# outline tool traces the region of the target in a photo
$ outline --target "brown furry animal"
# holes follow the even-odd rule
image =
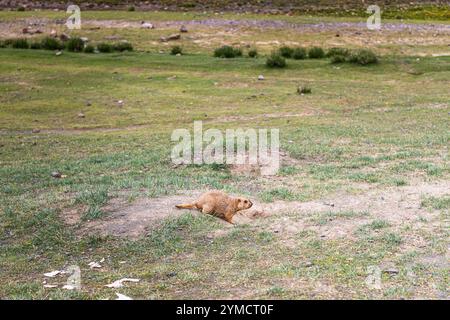
[[[230,223],[233,224],[232,219],[233,217],[238,211],[247,209],[252,207],[253,203],[249,199],[238,197],[237,198],[228,196],[226,193],[219,191],[210,191],[201,195],[198,200],[192,203],[188,204],[184,204],[176,205],[177,208],[183,209],[195,209],[199,210],[203,213],[212,215],[221,218]]]

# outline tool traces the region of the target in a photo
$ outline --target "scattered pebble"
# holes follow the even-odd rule
[[[44,276],[47,277],[54,277],[62,272],[60,270],[56,270],[51,272],[45,273],[44,272]]]
[[[56,171],[55,171],[51,173],[51,176],[54,178],[61,178],[62,176],[60,172]],[[59,270],[58,272],[60,272]]]
[[[259,75],[258,78],[258,80],[265,80],[265,77],[263,75]]]

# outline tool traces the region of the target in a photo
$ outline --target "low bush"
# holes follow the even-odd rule
[[[286,46],[282,46],[284,47],[280,47],[279,50],[280,55],[285,58],[291,58],[293,54],[294,51],[295,50],[290,47]]]
[[[84,48],[84,42],[81,38],[77,37],[72,37],[74,38],[70,38],[66,43],[66,48],[68,51],[75,52],[82,52]]]
[[[84,52],[87,53],[94,53],[95,51],[95,49],[93,45],[88,45],[84,48]]]
[[[50,37],[46,37],[42,39],[41,44],[42,49],[49,50],[60,50],[64,48],[64,45],[57,39]]]
[[[12,48],[17,49],[27,49],[29,48],[29,44],[27,39],[23,38],[18,38],[20,39],[13,39],[11,44]]]
[[[266,62],[266,66],[270,68],[282,68],[286,67],[286,61],[284,57],[278,52],[274,52],[268,57],[267,58]]]
[[[331,56],[331,63],[334,64],[343,63],[347,61],[347,57],[343,55],[335,55]]]
[[[301,59],[305,59],[307,58],[307,54],[306,49],[302,48],[296,48],[293,50],[292,57],[293,59],[297,59],[297,60]]]
[[[257,49],[253,48],[248,51],[248,55],[250,58],[254,58],[258,56],[258,54]]]
[[[182,54],[182,47],[177,45],[175,47],[174,45],[171,49],[170,54],[173,55]]]
[[[116,51],[122,52],[127,51],[133,51],[133,47],[131,43],[127,42],[120,42],[113,45],[113,50]]]
[[[41,42],[32,42],[30,45],[30,49],[42,49],[42,45]]]
[[[309,49],[308,53],[308,57],[312,59],[319,59],[325,57],[325,53],[323,49],[319,47],[313,47]]]
[[[327,52],[326,56],[329,57],[338,56],[342,56],[346,57],[348,56],[350,52],[348,49],[344,48],[340,48],[334,47],[335,48],[330,48]]]
[[[370,50],[366,49],[362,49],[351,53],[348,58],[348,62],[354,63],[356,64],[363,65],[374,64],[378,62],[378,59],[374,52]]]
[[[99,43],[97,46],[98,51],[104,53],[111,53],[113,50],[113,46],[111,44],[107,43]]]
[[[214,52],[214,57],[227,58],[233,58],[242,56],[242,51],[240,48],[236,48],[229,46],[226,45],[219,48],[216,48]]]

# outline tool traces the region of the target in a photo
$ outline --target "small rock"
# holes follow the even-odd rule
[[[124,102],[122,101],[124,100],[118,100],[117,102],[119,106],[122,106]]]
[[[55,37],[57,37],[57,33],[56,30],[53,29],[52,31],[51,29],[50,36]]]
[[[22,29],[22,33],[24,34],[28,34],[29,33],[29,29],[30,28],[26,27]]]
[[[60,172],[56,171],[55,171],[51,173],[51,176],[54,178],[61,178],[61,176],[62,176]]]
[[[183,33],[187,33],[188,32],[187,28],[183,25],[181,26],[179,31]]]
[[[85,114],[81,112],[78,114],[79,119],[80,118],[85,118]]]
[[[397,268],[391,267],[389,268],[387,268],[383,270],[383,273],[388,273],[386,274],[394,275],[399,273],[399,270]]]
[[[142,21],[141,24],[141,28],[148,29],[154,29],[154,25],[148,22],[146,22]]]
[[[40,133],[40,129],[34,129],[33,128],[32,133]]]
[[[116,293],[117,297],[115,300],[133,300],[133,299],[125,295],[118,293]]]
[[[62,51],[58,51],[54,54],[57,56],[58,56],[62,55]]]
[[[91,106],[92,105],[88,100],[88,103],[87,101],[85,105],[87,106]]]
[[[265,77],[263,75],[259,75],[258,78],[258,80],[265,80]]]
[[[304,263],[305,268],[306,267],[310,267],[314,265],[311,261],[308,261]]]
[[[177,275],[177,273],[175,272],[171,272],[167,274],[167,277],[173,277]]]

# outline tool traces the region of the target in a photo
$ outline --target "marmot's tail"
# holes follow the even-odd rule
[[[196,209],[196,204],[194,203],[190,203],[192,204],[182,204],[176,205],[176,208],[183,209]]]

